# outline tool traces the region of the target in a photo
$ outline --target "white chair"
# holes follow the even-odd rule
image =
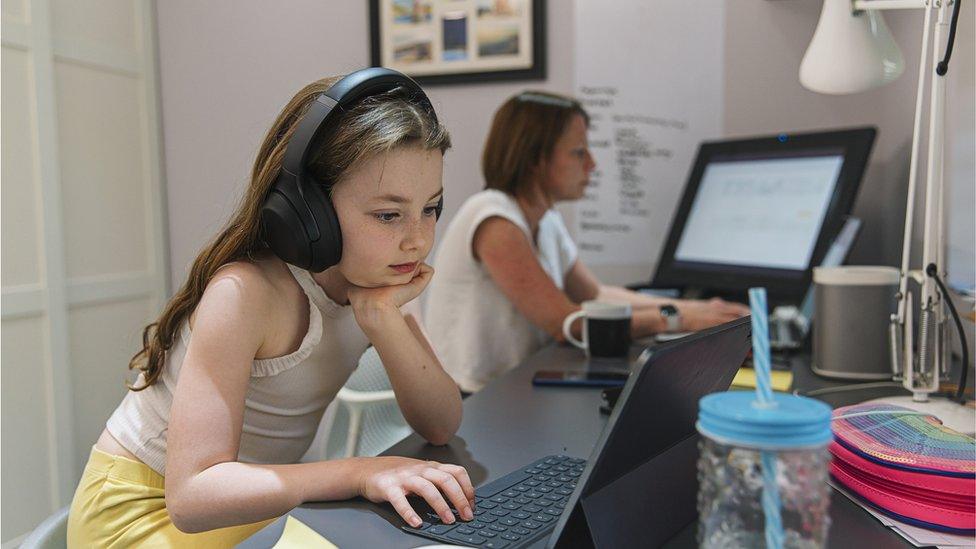
[[[21,545],[21,549],[62,549],[66,547],[67,543],[67,524],[69,511],[69,507],[67,506],[60,509],[46,519],[34,529]]]
[[[336,400],[338,406],[326,443],[324,453],[327,459],[358,456],[375,456],[410,434],[412,430],[407,424],[400,411],[384,367],[375,349],[371,346],[362,356],[358,366],[338,394]]]

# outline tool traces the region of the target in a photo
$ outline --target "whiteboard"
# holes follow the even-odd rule
[[[581,259],[588,264],[648,266],[648,274],[655,267],[699,142],[722,136],[723,105],[724,3],[720,0],[613,0],[576,0],[576,93],[590,115],[589,146],[597,164],[584,197],[576,203],[575,230]]]

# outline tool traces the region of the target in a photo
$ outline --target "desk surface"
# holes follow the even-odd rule
[[[464,418],[457,436],[446,446],[434,448],[414,433],[383,453],[459,464],[466,467],[475,486],[491,481],[545,455],[558,454],[587,458],[607,422],[607,416],[599,414],[600,390],[585,388],[533,387],[530,380],[536,370],[582,367],[587,359],[574,347],[551,345],[464,401]],[[343,549],[361,547],[414,547],[428,545],[434,542],[400,531],[402,521],[388,505],[377,505],[361,499],[340,502],[304,504],[290,513]],[[839,493],[833,492],[830,511],[832,522],[828,543],[829,547],[850,547],[856,545],[867,547],[909,546],[905,541]],[[823,380],[812,374],[804,357],[792,358],[795,387],[804,390],[842,384]],[[241,544],[245,548],[270,547],[277,541],[283,529],[285,519],[279,519]],[[822,399],[835,407],[891,393],[890,389],[879,392],[834,393]],[[670,547],[695,547],[696,523],[691,523],[665,546]],[[636,358],[640,348],[634,347],[631,359]]]

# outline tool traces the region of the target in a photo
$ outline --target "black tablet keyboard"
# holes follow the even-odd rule
[[[476,547],[517,549],[529,545],[551,533],[567,502],[586,463],[583,459],[560,456],[547,456],[477,489],[473,521],[462,521],[454,509],[457,522],[445,525],[432,510],[420,513],[425,522],[418,528],[403,526],[405,531],[439,541]]]

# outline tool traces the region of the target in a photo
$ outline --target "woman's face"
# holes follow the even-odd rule
[[[571,119],[566,129],[556,142],[551,155],[547,162],[543,164],[543,188],[553,201],[574,200],[582,198],[585,188],[589,181],[589,175],[596,166],[587,144],[587,125],[582,115],[576,114]]]
[[[419,146],[406,146],[379,155],[351,170],[334,186],[332,198],[341,226],[343,246],[341,260],[337,266],[341,274],[352,284],[363,287],[377,287],[409,283],[433,246],[437,204],[442,192],[443,157],[439,150],[425,150]]]

